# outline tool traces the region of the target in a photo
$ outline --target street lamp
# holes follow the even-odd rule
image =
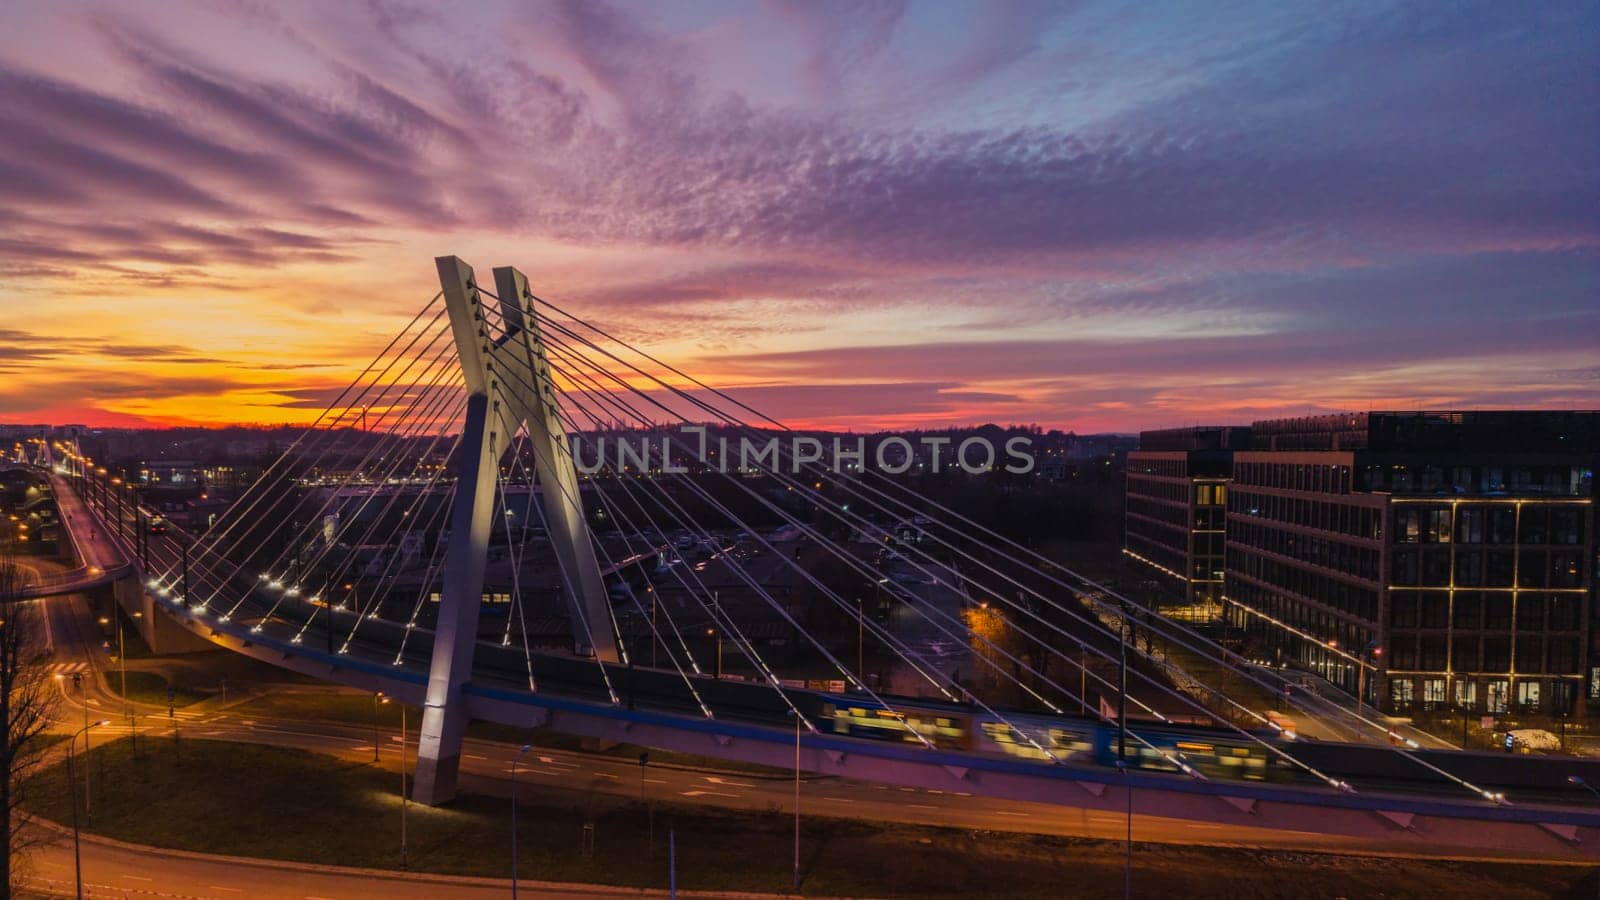
[[[83,895],[81,871],[80,835],[77,808],[74,747],[79,734],[85,735],[86,753],[88,742],[87,733],[91,728],[109,724],[109,719],[86,724],[70,737],[67,752],[69,772],[69,788],[71,799],[74,852],[75,889],[77,900],[82,900]]]
[[[517,865],[518,861],[517,838],[518,833],[517,820],[517,766],[523,755],[527,754],[531,749],[531,745],[526,744],[521,746],[517,756],[513,757],[511,771],[511,891],[513,900],[517,897],[518,885],[518,878]]]
[[[1367,666],[1366,660],[1369,651],[1374,659],[1373,669],[1376,669],[1376,660],[1382,653],[1382,648],[1377,646],[1377,640],[1373,639],[1366,647],[1357,659],[1358,675],[1358,683],[1356,712],[1358,716],[1361,714],[1364,697],[1364,687],[1365,673]]]
[[[1580,776],[1575,775],[1571,775],[1566,778],[1568,783],[1586,790],[1600,800],[1600,791]]]
[[[381,740],[379,726],[379,715],[378,710],[379,704],[388,702],[383,691],[374,692],[373,699],[374,756],[375,763],[380,761],[380,744]]]
[[[794,814],[793,888],[798,894],[801,879],[800,856],[800,824],[801,820],[800,801],[800,737],[801,717],[796,709],[792,709],[788,712],[795,720]]]
[[[401,869],[407,868],[408,856],[407,823],[408,800],[407,779],[408,775],[407,770],[408,762],[406,708],[404,704],[400,704],[401,718],[401,749],[402,755],[401,770]]]
[[[716,648],[715,659],[714,678],[720,679],[722,674],[722,642],[716,628],[712,627],[708,627],[706,631],[707,636],[711,637],[715,640]]]

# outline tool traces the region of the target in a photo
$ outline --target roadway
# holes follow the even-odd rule
[[[801,800],[804,811],[859,819],[1121,840],[1127,819],[1115,810],[1060,806],[971,796],[965,793],[868,784],[835,777],[809,778]],[[1395,842],[1152,816],[1134,809],[1135,840],[1158,842],[1372,853],[1394,852],[1397,846],[1413,847],[1412,855],[1435,856],[1410,838]],[[183,713],[178,723],[186,735],[266,743],[371,758],[370,727],[252,719],[204,703]],[[746,809],[792,809],[792,782],[787,779],[762,779],[708,769],[672,771],[653,767],[644,784],[647,793],[680,802]],[[639,772],[632,759],[544,751],[529,780],[552,791],[582,791],[637,796]],[[474,742],[467,747],[461,776],[468,789],[490,794],[502,792],[512,750],[508,746]],[[259,620],[271,632],[294,634],[294,622],[263,619],[268,604],[248,574],[232,584],[246,599],[234,619],[237,628]],[[394,657],[394,646],[364,633],[351,643],[352,656],[388,663]],[[166,570],[182,547],[174,534],[152,537],[149,548],[154,571]],[[209,578],[200,565],[190,565],[196,598],[224,586],[221,579]],[[426,655],[425,642],[419,634],[408,649],[406,662],[416,666]],[[1511,851],[1472,851],[1474,858],[1527,859]],[[398,766],[398,745],[384,748],[384,765]],[[108,702],[92,693],[84,699],[91,707]],[[480,644],[479,653],[492,660],[495,648]],[[117,541],[102,530],[90,540]],[[116,711],[122,702],[113,697],[106,709]],[[119,724],[106,730],[114,734],[127,726]],[[397,623],[377,623],[397,631]],[[147,723],[141,730],[163,726]]]
[[[184,898],[188,900],[333,900],[379,896],[396,900],[434,900],[442,896],[471,900],[506,897],[510,880],[402,874],[381,870],[302,865],[170,851],[89,837],[81,845],[84,896]],[[20,882],[24,890],[52,897],[73,897],[75,885],[71,839],[57,837],[31,853]],[[519,890],[532,896],[576,899],[666,896],[667,892],[519,880]]]
[[[125,702],[106,684],[114,675],[98,624],[83,597],[66,595],[41,601],[56,648],[54,665],[63,672],[83,671],[82,688],[74,689],[69,678],[61,678],[63,726],[75,726],[88,718],[106,718],[112,723],[93,732],[95,743],[131,733],[124,711],[133,708],[141,734],[166,735],[176,727],[184,737],[243,742],[315,751],[357,762],[372,762],[375,730],[368,724],[283,719],[254,715],[237,698],[230,707],[208,699],[168,716],[167,707]],[[877,784],[827,776],[802,775],[801,814],[919,825],[1114,840],[1125,839],[1128,817],[1114,812],[996,799],[960,792]],[[574,792],[664,802],[747,810],[794,810],[794,780],[788,773],[652,764],[643,773],[633,757],[537,748],[517,763],[524,795],[543,794],[569,803]],[[1395,855],[1433,855],[1398,852],[1394,843],[1319,834],[1173,819],[1139,811],[1136,795],[1133,822],[1134,840],[1144,842]],[[469,738],[463,748],[461,776],[465,790],[490,795],[509,795],[511,763],[520,753],[515,745]],[[398,773],[402,758],[400,735],[390,730],[378,733],[380,766]],[[1507,850],[1473,858],[1527,861],[1524,855]],[[416,764],[416,732],[408,733],[404,759]]]
[[[1388,728],[1424,747],[1456,750],[1454,745],[1409,726],[1386,723],[1369,708],[1364,714],[1373,724],[1359,725],[1349,718],[1354,703],[1342,704],[1333,696],[1327,702],[1347,708],[1343,714],[1303,702],[1291,702],[1291,712],[1303,736],[1335,742],[1381,745],[1389,742],[1379,728]],[[269,633],[283,629],[291,635],[305,628],[305,622],[292,622],[290,616],[314,614],[302,603],[286,603],[271,616],[257,586],[249,577],[224,587],[226,573],[209,571],[216,561],[210,556],[189,561],[192,592],[198,600],[210,596],[245,597],[233,619],[265,627]],[[96,563],[116,565],[133,557],[134,549],[124,536],[109,533],[62,476],[51,475],[63,518],[82,552]],[[973,673],[969,646],[952,640],[901,606],[891,627],[911,639],[934,663]],[[902,563],[894,567],[926,601],[950,607],[944,610],[960,623],[960,578],[946,567],[933,572],[940,583],[929,587],[924,576]],[[182,537],[175,529],[167,534],[147,536],[151,571],[176,570],[183,552]],[[354,655],[387,663],[394,657],[394,648],[365,626],[357,629],[349,651]],[[1139,690],[1131,692],[1163,714],[1180,717],[1195,715],[1195,709],[1158,692]],[[424,632],[407,644],[406,663],[426,669],[431,632]],[[1115,654],[1115,638],[1098,632],[1087,633],[1084,641],[1104,653]],[[1165,680],[1158,666],[1130,651],[1130,665],[1158,680]],[[323,611],[311,636],[316,637],[331,614],[337,634],[348,632],[352,619],[340,621],[340,614]],[[522,662],[519,658],[507,666],[505,681],[513,685],[522,679]],[[479,669],[489,668],[498,648],[483,644],[479,650]],[[1101,686],[1091,680],[1084,683],[1086,694],[1099,695]],[[1097,661],[1089,667],[1101,677],[1111,677]],[[124,510],[131,528],[131,505]],[[87,539],[82,533],[84,524],[90,529]]]

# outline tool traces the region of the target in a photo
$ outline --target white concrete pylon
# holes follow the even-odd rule
[[[456,493],[450,515],[450,534],[445,556],[443,583],[421,727],[413,798],[433,806],[455,797],[463,734],[468,719],[462,689],[470,681],[482,599],[486,555],[492,529],[498,461],[517,430],[526,423],[536,462],[550,538],[565,574],[577,652],[611,662],[618,658],[607,596],[580,504],[575,466],[547,384],[548,369],[525,278],[513,268],[496,269],[501,316],[508,334],[494,340],[487,334],[474,270],[454,255],[435,259],[469,397],[459,450]]]

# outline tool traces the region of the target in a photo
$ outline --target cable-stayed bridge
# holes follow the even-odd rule
[[[477,718],[853,777],[1061,804],[1317,834],[1438,853],[1511,852],[1551,859],[1600,856],[1600,812],[1573,805],[1566,769],[1519,758],[1293,740],[1285,718],[1214,689],[1204,700],[1175,686],[1155,665],[1126,665],[1131,600],[1062,567],[851,455],[850,464],[726,393],[533,294],[519,271],[494,269],[492,289],[456,257],[437,259],[441,290],[245,494],[205,529],[186,534],[131,503],[109,503],[93,461],[63,446],[57,486],[98,499],[99,523],[140,579],[119,584],[117,601],[237,652],[423,706],[415,798],[431,804],[453,797],[464,723]],[[1322,699],[1173,622],[1150,616],[1143,626],[1245,681],[1384,740],[1395,733],[1385,721]],[[852,585],[868,584],[895,616],[869,615]],[[1109,625],[1078,601],[1086,596],[1124,611]],[[997,617],[1004,635],[973,620],[973,605]],[[897,523],[915,523],[916,540],[887,540]],[[954,663],[930,647],[960,648]],[[864,664],[869,641],[879,670]]]

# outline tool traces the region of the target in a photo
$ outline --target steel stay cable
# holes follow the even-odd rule
[[[457,403],[455,412],[441,420],[441,416],[455,395],[456,385],[448,385],[424,402],[429,405],[421,418],[400,417],[392,428],[400,429],[391,438],[374,446],[341,485],[330,491],[320,507],[308,520],[304,530],[308,533],[314,530],[318,521],[325,521],[329,509],[338,502],[351,483],[367,466],[368,461],[380,445],[385,447],[380,463],[393,451],[394,460],[383,469],[375,484],[364,492],[354,513],[347,518],[342,516],[331,540],[324,540],[321,548],[309,562],[297,564],[299,583],[287,586],[268,614],[269,619],[285,598],[298,596],[307,575],[316,569],[359,521],[362,514],[410,457],[403,448],[441,421],[452,421],[465,405],[464,400]],[[274,589],[280,580],[271,576],[271,571],[280,564],[287,545],[260,579]],[[449,366],[441,368],[433,383],[419,395],[419,401],[435,391],[442,376],[452,372]],[[353,548],[338,568],[340,578],[352,560]],[[360,543],[367,542],[378,522],[370,522]],[[399,494],[388,491],[385,509],[392,507]],[[430,452],[442,436],[436,434],[430,444]],[[335,578],[324,578],[324,589],[333,582]]]
[[[931,749],[933,745],[905,719],[904,714],[896,710],[886,702],[857,675],[853,673],[824,646],[796,623],[787,611],[762,589],[761,593],[775,609],[801,634],[805,634],[825,657],[853,684],[866,693],[897,718],[916,739]],[[843,610],[848,605],[830,589],[793,562],[777,552],[768,542],[757,533],[752,532],[752,536],[770,552],[782,560]],[[919,655],[907,648],[894,636],[874,623],[872,630],[876,636],[914,669],[920,670],[907,654],[914,656]],[[678,477],[707,502],[732,521],[742,521],[739,517],[722,505],[692,481]],[[754,581],[745,574],[744,578],[754,586]],[[938,683],[928,679],[938,688]],[[945,696],[950,697],[948,692],[944,690]],[[1041,748],[1041,752],[1049,753]],[[925,678],[929,677],[923,672]]]
[[[326,497],[318,509],[308,517],[306,523],[264,568],[259,580],[276,589],[284,589],[279,578],[273,576],[272,571],[280,566],[291,547],[298,547],[299,535],[313,533],[316,523],[324,518],[332,504],[362,476],[376,455],[381,463],[391,452],[403,447],[431,422],[399,416],[395,418],[383,435],[371,444],[361,459],[333,489],[326,492]],[[448,348],[438,354],[421,375],[438,368],[434,383],[424,390],[421,396],[425,396],[437,386],[439,380],[451,371],[447,364],[441,368],[439,364],[448,352]],[[307,491],[296,500],[287,513],[287,519],[298,519],[301,510],[314,495]],[[384,470],[378,486],[387,481],[407,457],[400,452],[395,452],[395,461]],[[437,416],[437,407],[449,399],[452,392],[448,389],[437,395],[427,415]],[[284,597],[297,595],[302,585],[290,585],[268,613],[269,618],[276,610]],[[245,593],[226,615],[231,616],[249,598],[250,590]],[[241,559],[228,579],[236,577],[246,561]],[[341,525],[336,536],[345,534],[351,524],[347,522]],[[369,489],[366,502],[376,493]],[[215,598],[214,594],[207,599],[206,606]],[[305,567],[301,567],[302,571],[297,577],[303,577]],[[319,557],[326,554],[326,546]]]
[[[711,712],[688,676],[678,663],[675,656],[668,647],[670,660],[698,705],[708,718],[712,717]],[[615,570],[619,568],[615,560],[598,539],[592,539],[592,542],[601,555],[605,557],[608,568]],[[626,646],[618,628],[617,641],[621,649],[623,662],[632,668],[631,656],[626,651]],[[556,488],[566,497],[567,502],[581,504],[580,498],[572,497],[567,491],[564,485],[556,484]],[[645,611],[632,591],[630,586],[628,593],[635,606],[641,613]],[[541,485],[545,490],[549,490],[550,485]],[[536,446],[532,451],[537,454]],[[527,474],[525,469],[523,474]]]
[[[708,605],[687,583],[678,568],[669,566],[669,572],[716,624],[719,634],[731,633],[736,646],[750,664],[767,677],[770,683],[794,713],[804,719],[798,708],[787,695],[775,674],[728,612],[713,608],[721,604]],[[619,477],[617,482],[640,513],[666,545],[671,546],[670,538],[627,484],[626,477]],[[668,622],[696,673],[704,673],[695,661],[669,607],[664,604],[657,593],[656,603],[666,611]],[[643,533],[635,524],[633,519],[607,499],[598,479],[593,482],[603,502],[613,511],[613,515],[631,530]],[[651,630],[671,657],[672,651],[652,621]],[[560,413],[571,433],[581,433],[581,429],[564,413]],[[690,575],[700,587],[701,592],[708,596],[714,593],[705,587],[698,574],[691,571]],[[598,416],[575,400],[574,405],[584,410],[586,418],[598,423]],[[645,610],[635,597],[635,602],[642,615]],[[815,731],[810,722],[806,720],[807,727]]]
[[[278,494],[270,505],[260,515],[257,521],[258,524],[266,523],[282,502],[295,492],[291,489]],[[405,367],[393,382],[385,386],[376,399],[380,401],[387,396],[389,390],[410,371],[418,357],[410,357]],[[336,443],[332,437],[336,432],[328,431],[330,436],[323,450],[318,456],[313,465],[313,469],[320,467],[323,461]],[[245,560],[239,560],[234,566],[233,571],[222,580],[225,583],[238,575],[239,570],[243,568]],[[257,497],[240,515],[241,521],[253,511],[255,507],[265,495],[264,494]],[[425,355],[444,332],[438,331],[422,351]],[[216,567],[207,569],[206,575],[215,575],[219,574],[224,563],[219,563]],[[245,533],[235,540],[234,547],[241,541],[255,530],[255,525],[245,531]],[[290,509],[291,514],[297,510],[304,501],[304,496],[295,501],[294,505]],[[422,335],[418,334],[403,352],[410,353],[411,349]],[[201,609],[209,608],[210,602],[215,598],[216,594],[212,593],[207,598]],[[391,362],[380,376],[380,379],[386,376],[398,359]],[[441,357],[437,356],[423,372],[431,371],[432,367],[436,365]],[[387,409],[378,416],[380,422],[387,418],[389,410]],[[382,444],[387,436],[381,436],[373,446],[374,448]],[[366,459],[352,471],[359,472],[362,465],[365,465]],[[439,317],[437,314],[429,327],[433,327],[437,322]],[[371,436],[371,431],[363,431],[363,436]],[[226,555],[219,552],[218,556],[226,560]],[[371,450],[369,449],[367,458],[370,458]],[[394,431],[392,425],[388,432]],[[283,527],[281,518],[279,528]],[[365,398],[365,391],[360,397]]]
[[[290,458],[301,440],[312,434],[321,434],[321,440],[312,442],[307,448],[321,442],[322,448],[313,467],[320,464],[330,450],[337,445],[337,432],[332,426],[337,424],[354,408],[353,404],[364,399],[369,391],[386,376],[396,363],[415,346],[417,340],[434,328],[445,311],[442,307],[423,329],[419,330],[403,350],[385,366],[382,372],[371,382],[365,385],[350,406],[345,406],[339,416],[335,417],[329,428],[319,432],[315,430],[315,425],[302,432],[291,447],[278,457],[269,468],[268,473],[279,463]],[[214,537],[209,546],[214,549],[229,535],[234,527],[245,520],[267,494],[264,488],[257,493],[250,503],[239,512],[223,531]],[[437,293],[434,298],[402,332],[396,336],[379,356],[374,359],[351,386],[352,387],[368,374],[388,352],[433,305],[443,295]],[[241,498],[250,496],[251,492],[262,486],[268,472],[264,472],[254,485]],[[196,545],[202,548],[201,555],[203,560],[205,553],[203,535],[195,538]],[[351,388],[347,387],[335,401],[337,403],[342,402]],[[333,407],[327,407],[316,421],[320,422]],[[286,469],[278,474],[280,478],[291,477]],[[217,556],[226,559],[225,555],[218,551]],[[218,520],[212,527],[223,522],[223,518]],[[170,577],[172,573],[169,569],[165,577]],[[234,512],[231,506],[229,512]],[[266,510],[269,514],[272,508]],[[208,527],[207,534],[212,529]],[[266,517],[263,513],[262,521]]]
[[[398,551],[390,554],[366,605],[357,602],[356,617],[340,652],[345,652],[369,609],[376,609],[384,583],[401,555],[398,550],[416,527],[419,520],[412,516],[418,504],[432,492],[444,470],[443,465],[435,468],[422,489],[415,494],[401,517],[407,524],[402,532],[385,540],[385,544],[393,542]],[[324,581],[325,588],[343,582],[349,575],[357,548],[370,544],[380,523],[384,522],[399,501],[402,493],[397,490],[391,492],[382,509],[371,520],[366,531]],[[462,398],[444,418],[434,417],[433,424],[446,424],[456,421],[467,404]],[[431,458],[447,434],[441,430],[430,441],[418,461]],[[324,550],[307,568],[313,570],[321,564],[338,540],[337,534],[334,542],[325,545]],[[352,515],[352,520],[359,519],[372,499],[370,495]],[[460,443],[460,435],[456,434],[446,455],[447,461]],[[300,629],[301,634],[308,629],[318,613],[314,610]],[[330,617],[334,608],[330,600],[323,608]],[[442,395],[448,404],[449,390]]]
[[[337,408],[351,390],[367,376],[379,361],[383,359],[398,342],[427,312],[443,296],[443,292],[439,290],[417,314],[340,394],[331,406],[325,408],[307,429],[301,432],[291,444],[258,478],[251,488],[246,491],[244,496],[248,496],[251,490],[269,475],[277,464],[290,456],[307,436],[316,432],[317,427],[330,411]],[[194,536],[195,543],[200,544],[213,528],[224,521],[220,518],[207,527],[206,531]],[[351,407],[344,407],[339,416],[334,419],[335,425]]]
[[[1254,736],[1240,730],[1240,733],[1243,734],[1250,739],[1257,741],[1270,750],[1285,758],[1289,760],[1294,764],[1301,767],[1314,774],[1333,785],[1337,787],[1343,787],[1343,784],[1336,779],[1332,779],[1310,767],[1294,759],[1276,748]],[[1043,678],[1041,673],[1037,673],[1036,670],[1032,670],[1032,668],[1030,665],[1029,669],[1041,677],[1041,680],[1043,680],[1050,684],[1055,688],[1066,696],[1071,697],[1075,699],[1079,699],[1072,691],[1068,690],[1056,683],[1047,678]],[[623,384],[625,390],[631,390],[636,393],[640,393],[644,400],[653,402],[653,398],[648,397],[647,395],[643,395],[637,388],[631,386],[612,376],[614,380],[617,380],[619,384]],[[834,554],[842,560],[854,559],[853,555],[848,554],[841,550],[837,550]],[[1009,673],[1005,673],[1002,667],[1000,667],[992,661],[986,659],[985,661],[991,663],[989,664],[1003,675],[1007,675]],[[802,529],[802,530],[806,530],[808,528],[804,524],[799,522],[796,520],[791,519],[792,524]],[[1009,658],[1011,658],[1014,663],[1020,663],[1020,661],[1010,654],[1002,650],[1001,652]],[[1011,679],[1014,681],[1021,687],[1026,691],[1032,692],[1028,689],[1026,685],[1021,684],[1020,679]],[[1175,760],[1173,761],[1186,771],[1191,771],[1187,765]],[[1193,703],[1189,699],[1180,695],[1174,694],[1176,696],[1181,700]],[[783,474],[779,471],[775,470],[774,474],[778,476],[780,480],[784,479]],[[1160,753],[1164,756],[1169,756],[1165,752],[1153,747],[1153,744],[1151,749],[1155,749],[1159,753]],[[1045,702],[1047,706],[1054,709],[1054,705],[1042,700],[1042,697],[1040,702]],[[1141,736],[1136,738],[1141,741],[1139,742],[1149,744]],[[783,513],[775,507],[772,507],[768,504],[775,512],[779,512],[780,516]],[[822,508],[829,508],[830,514],[833,512],[828,505],[824,504]],[[980,635],[980,639],[985,641],[986,644],[991,643],[984,638]],[[557,338],[557,342],[565,346],[565,342],[558,339]],[[941,631],[945,631],[946,634],[950,633],[941,627]],[[594,365],[593,361],[588,361],[590,365]],[[1156,687],[1162,687],[1158,682]],[[1134,732],[1130,730],[1129,734],[1134,734]],[[762,500],[762,498],[757,497],[758,501]],[[818,540],[818,537],[813,537],[814,540]],[[1104,680],[1097,677],[1097,680]],[[599,367],[603,372],[603,367]],[[924,613],[924,618],[929,618],[925,615]],[[910,608],[916,609],[915,606]],[[671,410],[667,410],[671,414]],[[916,610],[920,613],[920,609]],[[926,570],[923,570],[925,573],[926,575]],[[937,628],[939,626],[935,623]],[[625,362],[624,365],[628,365]],[[665,411],[665,407],[661,407],[664,409]],[[1037,638],[1035,638],[1035,639],[1037,643]],[[883,574],[881,573],[875,573],[878,574]],[[1013,729],[1016,730],[1014,727],[1013,725]],[[1038,696],[1035,694],[1036,698]],[[908,602],[908,606],[910,605]]]
[[[558,330],[568,334],[573,335],[575,339],[587,344],[595,349],[599,352],[629,367],[666,388],[670,391],[682,397],[692,403],[695,403],[706,409],[706,405],[682,391],[641,370],[637,367],[623,361],[601,348],[597,347],[591,342],[586,339],[576,335],[569,330],[552,320],[549,320],[545,317],[541,317],[545,322]],[[1428,769],[1436,774],[1440,775],[1479,795],[1497,802],[1504,802],[1504,796],[1490,792],[1476,786],[1471,783],[1420,759],[1400,748],[1389,748],[1395,752],[1400,753],[1423,767]],[[1013,546],[1017,547],[1025,552],[1038,558],[1050,565],[1055,565],[1033,551],[1023,548],[1006,538],[978,525],[965,517],[929,499],[916,494],[908,488],[896,484],[881,473],[869,472],[880,480],[893,484],[901,490],[912,494],[929,503],[939,509],[956,517]],[[687,375],[659,361],[636,348],[629,347],[630,350],[666,368],[695,383],[717,395],[729,400],[742,408],[748,409],[750,408],[729,397],[721,392],[709,387]],[[1014,559],[1007,554],[1002,553],[1001,555],[1010,561],[1014,562],[1043,576],[1047,579],[1081,596],[1081,591],[1077,588],[1052,577],[1046,572],[1041,571],[1034,567],[1029,566]],[[1331,784],[1346,790],[1350,789],[1347,784],[1337,779],[1332,779],[1320,773],[1317,773]],[[1070,570],[1058,566],[1061,570],[1069,573],[1074,577],[1087,584],[1098,586],[1090,580]],[[1389,735],[1393,735],[1392,730],[1367,720],[1362,717],[1357,716],[1360,720],[1367,722],[1382,731]],[[781,428],[785,430],[789,430],[787,427],[764,415],[752,410],[750,411],[760,417],[774,422]],[[1090,620],[1086,620],[1096,627],[1109,632],[1104,626],[1096,621]],[[714,413],[712,414],[721,416],[725,421],[734,417],[729,417],[719,411],[710,410]],[[568,317],[593,329],[595,327],[588,324],[567,313]],[[1055,602],[1043,597],[1031,589],[1026,589],[1045,600],[1053,606],[1056,606]],[[1233,665],[1224,661],[1217,661],[1229,668],[1238,671]],[[1224,697],[1228,702],[1243,709],[1244,708],[1230,698]],[[1112,591],[1106,590],[1105,592],[1121,599],[1126,599]],[[1296,764],[1308,769],[1310,771],[1316,771],[1297,761]],[[630,385],[624,385],[629,389],[638,392],[638,390]],[[1189,646],[1188,644],[1180,640],[1174,640],[1174,642]],[[1259,678],[1251,678],[1251,680],[1260,683]],[[1252,715],[1258,715],[1246,709],[1245,711]],[[1003,597],[1001,593],[996,593],[996,597]],[[1238,730],[1243,731],[1235,726],[1231,726]],[[1342,708],[1338,708],[1341,712],[1345,712]],[[607,335],[608,339],[616,340]],[[1250,736],[1258,741],[1261,739]],[[1083,617],[1074,613],[1080,619]],[[653,400],[653,398],[646,397],[646,399]],[[1272,745],[1263,743],[1267,747]],[[1274,750],[1282,755],[1281,751]],[[623,343],[622,346],[629,346]],[[1204,652],[1198,650],[1195,652]],[[1323,698],[1314,698],[1320,700]],[[669,414],[672,411],[668,410]],[[598,329],[594,329],[598,332]],[[643,396],[642,392],[639,392]]]
[[[406,445],[421,439],[420,435],[434,433],[418,460],[430,458],[447,434],[442,430],[432,432],[457,420],[466,404],[465,398],[458,400],[452,409],[450,402],[460,389],[460,383],[453,382],[440,386],[440,382],[454,371],[447,365],[440,368],[433,381],[418,394],[415,402],[426,406],[421,418],[408,419],[405,433],[390,444],[396,457],[373,486],[368,489],[355,510],[346,521],[342,508],[335,513],[341,521],[331,540],[324,540],[321,549],[302,569],[308,573],[319,568],[380,493],[388,496],[378,515],[371,520],[355,547],[368,544],[380,523],[399,500],[400,492],[382,490],[410,458]],[[341,581],[352,564],[354,549],[335,565],[335,570],[325,581],[325,585]],[[318,520],[325,520],[329,507],[340,498],[343,488],[332,491],[306,527],[313,528]],[[435,469],[426,484],[430,487],[436,482],[443,469]]]

